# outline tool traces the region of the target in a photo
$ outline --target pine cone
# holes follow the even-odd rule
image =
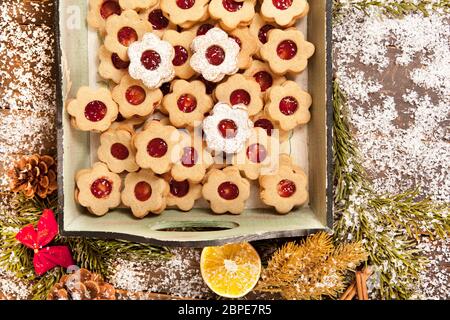
[[[56,163],[53,157],[46,155],[41,156],[37,154],[33,154],[35,155],[22,157],[19,161],[16,161],[14,167],[8,171],[8,175],[10,178],[10,187],[12,192],[22,192],[28,198],[33,198],[35,194],[42,198],[45,198],[57,189],[57,184]]]
[[[60,281],[51,288],[47,296],[47,300],[116,300],[116,292],[114,287],[110,284],[105,282],[100,275],[89,272],[87,269],[80,269],[72,273],[61,277]]]

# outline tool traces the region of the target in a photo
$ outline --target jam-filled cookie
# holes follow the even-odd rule
[[[308,200],[307,183],[307,175],[296,166],[295,168],[288,165],[282,164],[280,160],[280,165],[277,171],[273,174],[260,176],[259,181],[261,190],[260,192],[261,200],[267,205],[275,207],[276,211],[281,214],[285,214],[291,211],[296,206],[303,205]]]
[[[265,107],[265,113],[279,125],[281,129],[288,131],[294,129],[296,126],[306,124],[310,119],[310,114],[309,109],[312,103],[311,95],[301,89],[298,84],[293,81],[287,81],[279,86],[275,86],[269,90],[268,101]]]
[[[145,123],[146,119],[146,117],[135,116],[127,119],[125,119],[122,117],[111,124],[109,130],[125,130],[129,132],[130,134],[134,135],[136,130],[135,129]]]
[[[241,27],[234,30],[229,33],[229,35],[232,39],[236,41],[240,48],[240,51],[238,57],[238,69],[247,69],[251,64],[253,60],[252,56],[259,50],[257,43],[254,40],[250,33],[249,28],[245,27]]]
[[[122,78],[122,79],[119,85],[116,86],[112,91],[112,96],[119,106],[119,112],[123,117],[128,118],[135,116],[140,116],[142,117],[150,115],[154,112],[155,108],[160,105],[162,98],[162,94],[161,90],[157,89],[152,90],[148,88],[139,80],[134,79],[127,75]]]
[[[110,92],[107,88],[92,89],[88,87],[82,87],[78,90],[76,98],[70,101],[67,106],[67,110],[70,116],[72,116],[73,122],[77,129],[84,131],[98,131],[102,132],[107,130],[118,115],[118,106],[113,100]]]
[[[235,73],[239,70],[238,65],[238,57],[240,49],[239,45],[234,40],[230,38],[226,32],[218,28],[211,28],[205,35],[197,36],[192,42],[191,47],[193,54],[190,60],[191,67],[197,72],[201,74],[207,81],[217,82],[221,81],[225,75],[230,75]]]
[[[275,23],[271,22],[268,22],[262,18],[260,14],[255,14],[255,15],[249,27],[249,31],[253,39],[253,41],[256,41],[257,49],[256,55],[260,58],[259,50],[262,45],[264,45],[267,41],[267,34],[269,31],[278,27]]]
[[[254,79],[260,86],[261,92],[265,93],[271,86],[283,83],[287,79],[283,76],[280,76],[273,73],[268,64],[265,63],[258,60],[253,60],[251,65],[243,74],[247,76],[253,77]]]
[[[174,163],[180,158],[182,151],[179,145],[182,137],[180,133],[175,127],[168,125],[164,125],[157,121],[151,121],[146,126],[144,130],[136,134],[133,140],[137,150],[136,155],[136,162],[141,168],[150,169],[157,174],[161,174],[169,171]]]
[[[251,118],[254,124],[254,128],[261,128],[265,130],[268,136],[274,137],[276,139],[281,143],[285,141],[289,138],[291,132],[281,129],[278,123],[266,115],[264,110]]]
[[[297,19],[299,19],[307,15],[309,11],[309,5],[306,0],[263,0],[261,7],[261,15],[268,21],[275,21],[279,25],[284,27],[293,25]]]
[[[193,32],[195,36],[199,36],[204,35],[211,29],[215,27],[218,27],[218,23],[214,20],[209,19],[209,20],[198,23],[192,26],[191,28],[185,30],[187,31],[191,31]]]
[[[242,104],[246,106],[249,116],[252,116],[258,113],[262,110],[264,104],[260,87],[251,77],[246,77],[241,74],[237,74],[230,77],[224,82],[218,85],[215,91],[216,100],[232,105]]]
[[[173,67],[174,65],[175,75],[179,78],[184,79],[188,79],[192,77],[195,73],[195,72],[190,65],[189,61],[192,54],[190,46],[196,34],[192,31],[188,31],[178,32],[174,30],[168,30],[163,35],[162,39],[170,43],[174,47],[175,55],[172,61]]]
[[[126,177],[124,183],[124,190],[122,191],[121,198],[122,202],[125,206],[130,207],[134,216],[138,218],[142,218],[146,216],[150,213],[159,214],[166,208],[166,199],[169,189],[167,182],[163,179],[158,177],[150,170],[142,169],[138,172],[129,173]]]
[[[101,77],[108,80],[109,79],[115,82],[115,83],[119,83],[122,78],[123,77],[128,74],[128,67],[130,63],[129,61],[125,61],[120,58],[116,53],[112,53],[106,49],[106,47],[102,45],[99,50],[99,58],[100,62],[98,68],[98,72]]]
[[[229,0],[212,0],[209,5],[209,12],[212,18],[219,20],[221,27],[226,30],[230,31],[240,26],[244,26],[249,24],[255,14],[255,6],[256,0],[245,0],[239,1]]]
[[[296,73],[302,72],[307,66],[309,58],[314,54],[315,48],[313,44],[305,40],[303,33],[295,28],[291,28],[286,30],[275,29],[268,32],[268,41],[261,47],[260,52],[262,59],[266,60],[275,74],[285,74],[289,72]]]
[[[172,61],[175,56],[175,50],[169,42],[161,40],[156,34],[148,33],[143,36],[142,40],[131,44],[128,50],[128,54],[130,59],[129,73],[132,78],[142,81],[147,87],[152,89],[159,88],[162,84],[170,81],[175,77],[175,73]]]
[[[169,185],[169,192],[166,198],[167,202],[167,206],[172,207],[176,207],[180,210],[185,211],[191,210],[194,206],[196,200],[201,198],[202,194],[202,185],[198,183],[194,183],[187,180],[177,180],[169,175],[165,175],[165,178]]]
[[[117,130],[109,130],[101,134],[100,139],[100,145],[97,151],[97,153],[99,160],[107,164],[108,168],[115,173],[120,173],[124,171],[133,172],[138,170],[139,168],[135,160],[135,150],[131,143],[132,137],[131,133],[129,131],[122,129]]]
[[[141,20],[137,12],[133,10],[127,10],[122,12],[120,16],[112,16],[106,20],[106,31],[107,33],[104,42],[105,47],[111,52],[115,53],[123,60],[128,60],[127,50],[131,44],[142,39],[145,34],[152,31],[152,25],[147,21]]]
[[[155,5],[158,3],[158,0],[119,0],[119,3],[122,9],[130,9],[135,10],[146,9]]]
[[[160,5],[163,12],[168,15],[170,21],[176,25],[181,25],[185,28],[192,26],[192,24],[197,22],[206,20],[208,17],[208,0],[161,0]]]
[[[107,213],[112,208],[117,208],[120,204],[121,178],[115,173],[110,172],[105,164],[98,162],[93,165],[92,169],[84,169],[79,171],[76,176],[77,198],[77,202],[84,207],[88,208],[90,212],[98,216],[101,216]]]
[[[141,19],[146,20],[152,25],[153,31],[151,31],[161,38],[165,32],[165,31],[170,30],[176,30],[176,25],[171,22],[161,9],[159,1],[157,4],[151,7],[140,13]]]
[[[213,100],[206,92],[205,86],[202,82],[197,80],[190,82],[183,80],[177,80],[173,82],[172,93],[165,96],[162,102],[164,109],[168,112],[171,123],[175,126],[180,128],[186,126],[193,127],[201,125],[204,118],[204,114],[210,111],[213,105]]]
[[[239,170],[241,170],[248,179],[255,180],[262,174],[269,174],[273,167],[277,165],[279,150],[279,141],[267,135],[266,131],[261,128],[254,128],[250,137],[241,151],[234,156],[233,163]]]
[[[171,170],[171,174],[176,180],[181,181],[186,179],[193,183],[198,183],[204,178],[206,171],[213,163],[213,159],[210,153],[205,149],[204,143],[200,134],[194,132],[189,135],[185,135],[181,144],[183,148],[182,153],[180,157],[173,166]]]
[[[122,9],[119,4],[117,0],[89,0],[89,11],[87,14],[87,21],[90,26],[98,30],[100,34],[104,34],[106,30],[106,21],[110,16],[115,15],[119,15],[122,13]]]
[[[214,107],[211,115],[205,118],[203,122],[203,129],[208,148],[218,153],[224,152],[227,153],[235,153],[240,151],[244,146],[251,133],[253,123],[249,120],[248,113],[244,105],[240,104],[232,106],[222,102],[218,102]]]
[[[214,213],[221,214],[228,212],[235,214],[239,214],[243,212],[245,208],[245,203],[250,195],[250,185],[249,181],[241,176],[238,167],[230,166],[221,170],[213,169],[208,173],[205,184],[203,186],[202,192],[203,196],[210,204],[211,209]]]

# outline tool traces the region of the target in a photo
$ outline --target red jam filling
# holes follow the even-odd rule
[[[151,197],[152,193],[152,189],[150,184],[144,181],[139,181],[135,186],[134,190],[134,194],[137,200],[142,201],[142,202],[146,201]]]
[[[294,41],[288,40],[283,40],[277,47],[277,54],[281,59],[285,60],[289,60],[293,58],[297,53],[297,46]]]
[[[216,66],[221,64],[224,61],[225,57],[225,52],[221,47],[217,45],[214,45],[209,47],[206,51],[205,55],[209,63]]]
[[[175,46],[174,47],[175,53],[175,57],[173,58],[172,63],[175,66],[180,66],[184,64],[185,64],[188,59],[188,53],[186,49],[183,46],[177,45]]]
[[[93,196],[99,199],[102,199],[107,197],[111,194],[112,190],[112,182],[106,178],[99,178],[94,181],[91,185],[90,190]]]
[[[111,58],[112,63],[116,69],[126,69],[129,67],[130,61],[123,61],[116,53],[112,53]]]
[[[268,39],[267,38],[267,33],[271,30],[275,28],[274,26],[269,24],[265,24],[264,26],[260,28],[258,34],[258,38],[260,41],[260,42],[264,44],[267,43]]]
[[[188,180],[181,181],[177,181],[173,179],[171,179],[169,183],[170,189],[170,193],[175,196],[180,198],[185,196],[188,194],[190,186]]]
[[[85,107],[84,114],[87,120],[91,121],[92,122],[96,122],[101,121],[105,117],[107,112],[107,108],[105,104],[101,101],[97,100],[96,100],[89,102]]]
[[[160,89],[162,92],[164,96],[170,93],[171,85],[171,83],[170,82],[166,82],[161,85]]]
[[[210,29],[214,28],[214,25],[207,23],[203,24],[197,29],[196,36],[205,35]]]
[[[232,105],[240,104],[249,105],[251,101],[251,97],[249,93],[245,90],[241,89],[236,89],[238,90],[234,90],[230,95],[230,101]]]
[[[269,72],[264,71],[260,71],[255,74],[254,73],[254,78],[256,81],[260,86],[262,92],[264,92],[269,88],[271,87],[273,83],[273,79]]]
[[[265,130],[266,130],[268,136],[271,136],[274,129],[274,126],[270,120],[263,118],[261,118],[254,122],[254,127],[259,127]]]
[[[120,29],[117,35],[118,39],[118,40],[122,45],[127,47],[133,43],[134,42],[138,40],[138,36],[136,31],[133,28],[129,27],[124,27]]]
[[[195,4],[195,0],[176,0],[176,3],[179,8],[184,9],[190,9]]]
[[[161,62],[161,58],[159,54],[155,51],[153,50],[148,50],[144,52],[143,51],[141,58],[141,62],[144,67],[148,70],[153,70],[157,69]]]
[[[252,162],[257,163],[259,163],[265,160],[267,156],[267,152],[265,147],[261,144],[257,143],[253,144],[252,144],[247,148],[246,153],[247,158]]]
[[[112,156],[117,159],[119,160],[123,160],[127,159],[129,155],[129,151],[127,147],[124,145],[120,143],[113,143],[115,144],[111,145],[110,151]]]
[[[129,103],[133,105],[139,105],[143,103],[145,101],[146,97],[146,92],[141,86],[135,85],[128,88],[125,93],[125,97],[128,103]]]
[[[285,10],[289,8],[292,4],[293,0],[272,0],[273,5],[278,9],[281,10]]]
[[[156,9],[152,11],[151,11],[148,16],[148,20],[151,24],[154,30],[161,30],[167,28],[169,24],[169,20],[164,16],[162,10],[160,9]]]
[[[196,109],[197,105],[197,101],[195,97],[193,95],[189,94],[183,94],[178,98],[177,103],[179,110],[185,113],[190,113],[194,111]]]
[[[104,20],[105,19],[114,14],[119,15],[120,15],[122,11],[120,6],[117,1],[104,1],[100,8],[100,14]]]
[[[240,40],[241,39],[233,35],[228,36],[233,39],[239,46],[241,49],[242,47],[242,41]]]
[[[294,182],[290,180],[286,179],[284,179],[280,181],[277,186],[277,191],[280,196],[284,198],[287,198],[292,196],[296,191],[296,186]]]
[[[295,98],[291,96],[287,96],[282,99],[279,104],[279,108],[280,112],[287,116],[289,116],[295,113],[298,107],[298,103],[296,99]]]
[[[182,165],[189,168],[192,167],[197,163],[198,159],[198,154],[194,147],[185,147],[183,150],[183,154],[181,160]]]
[[[225,9],[230,12],[235,12],[241,9],[243,5],[243,2],[238,2],[231,0],[222,0],[222,4]]]
[[[219,185],[219,186],[217,191],[221,198],[225,199],[226,200],[231,200],[236,199],[239,195],[239,189],[237,185],[231,182],[224,182]]]
[[[160,138],[154,138],[148,143],[147,148],[147,152],[151,157],[160,158],[164,156],[167,153],[168,147],[167,143],[162,139]]]
[[[222,137],[227,139],[229,138],[233,138],[237,135],[237,131],[238,129],[236,124],[233,120],[229,119],[224,119],[220,121],[218,125],[218,129],[222,136]]]

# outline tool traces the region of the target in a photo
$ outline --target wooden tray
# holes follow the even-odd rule
[[[90,166],[90,133],[78,131],[71,128],[69,118],[65,110],[66,97],[73,97],[80,86],[89,84],[89,59],[93,58],[88,56],[88,31],[85,21],[87,6],[87,0],[67,0],[63,2],[55,1],[57,37],[56,48],[58,67],[57,99],[58,105],[58,150],[59,208],[63,213],[60,222],[60,233],[65,236],[74,236],[123,239],[165,245],[198,247],[232,242],[249,241],[272,238],[301,236],[320,230],[330,231],[333,223],[332,206],[332,77],[331,54],[331,22],[332,0],[310,0],[310,12],[308,16],[308,40],[316,46],[315,55],[309,60],[308,73],[308,90],[313,97],[313,104],[311,108],[312,119],[308,126],[308,168],[310,201],[308,207],[300,208],[286,215],[278,215],[268,209],[250,209],[239,215],[215,215],[205,209],[194,209],[186,214],[176,210],[167,210],[160,215],[137,219],[132,216],[129,210],[117,209],[102,217],[95,217],[74,202],[75,171]]]

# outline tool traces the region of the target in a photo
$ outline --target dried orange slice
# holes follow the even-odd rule
[[[200,261],[201,274],[208,287],[218,295],[229,298],[239,298],[244,296],[252,290],[258,281],[261,270],[261,261],[259,256],[255,249],[248,243],[241,243],[237,244],[227,244],[223,246],[213,247],[207,247],[203,249]]]

